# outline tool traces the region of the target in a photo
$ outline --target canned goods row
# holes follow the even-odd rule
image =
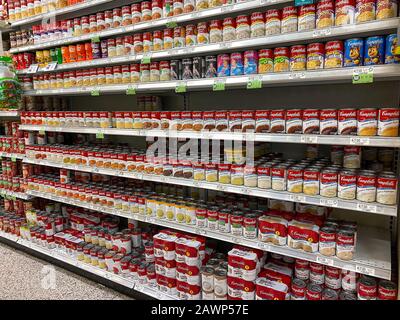
[[[74,5],[86,1],[84,0],[12,0],[14,1],[8,0],[8,19],[10,22],[14,22],[46,13],[51,12],[55,10],[64,8],[68,6]]]
[[[145,112],[141,111],[113,112],[49,112],[21,112],[21,123],[27,125],[41,125],[50,126],[104,128],[131,129],[194,131],[200,132],[215,131],[270,133],[338,135],[378,136],[391,137],[398,137],[399,118],[400,110],[395,108],[384,108],[380,109],[370,108],[357,109],[350,108],[346,109],[290,109],[230,111],[163,111]]]
[[[8,137],[1,137],[0,140],[0,151],[3,152],[15,154],[25,154],[25,142],[24,138]]]
[[[27,209],[28,211],[33,205],[34,204],[30,201],[24,201],[20,199],[17,199],[13,200],[6,197],[3,198],[5,199],[0,200],[1,204],[1,210],[8,213],[16,214],[18,216],[23,216]],[[2,212],[0,212],[1,217]],[[0,221],[2,218],[0,217]]]
[[[26,188],[26,179],[18,177],[11,177],[1,174],[0,175],[0,190],[6,190],[14,192],[25,192]]]

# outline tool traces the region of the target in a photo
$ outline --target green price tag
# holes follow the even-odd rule
[[[300,6],[309,4],[313,4],[314,1],[312,0],[295,0],[295,6]]]
[[[136,88],[134,87],[130,87],[132,86],[128,87],[126,91],[126,95],[135,95],[136,93]]]
[[[170,21],[166,23],[166,27],[169,28],[174,28],[178,26],[177,22],[175,21]]]
[[[151,54],[145,53],[142,58],[141,61],[142,64],[149,64],[151,61]]]
[[[97,89],[95,89],[91,91],[91,96],[99,96],[100,94],[99,90]]]
[[[46,134],[45,133],[45,130],[39,130],[39,134],[42,135]]]
[[[91,38],[91,42],[93,43],[97,43],[100,42],[100,37],[99,36],[95,36]]]
[[[99,139],[104,139],[104,133],[96,133],[96,138]]]
[[[11,157],[11,161],[14,162],[16,162],[16,157]]]
[[[353,74],[352,83],[355,84],[359,84],[372,83],[373,81],[373,70],[371,67],[370,69],[363,71],[354,71]]]
[[[251,78],[247,83],[247,89],[258,89],[262,88],[262,80],[259,78]]]
[[[186,90],[187,88],[187,86],[185,82],[181,83],[178,83],[175,89],[175,92],[178,93],[184,93],[188,90]]]
[[[225,89],[225,80],[215,80],[213,86],[213,91],[224,91]]]
[[[16,196],[11,196],[11,199],[15,201],[16,200]]]

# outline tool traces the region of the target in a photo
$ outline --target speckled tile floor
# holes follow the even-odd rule
[[[126,300],[132,299],[111,289],[61,268],[55,267],[43,260],[39,259],[1,243],[0,244],[0,300],[8,300],[12,299],[23,300],[29,299],[36,300],[95,300]]]

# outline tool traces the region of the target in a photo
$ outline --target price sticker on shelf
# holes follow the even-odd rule
[[[39,135],[45,135],[45,130],[41,129],[43,130],[39,130]]]
[[[270,250],[270,246],[268,244],[260,242],[258,242],[257,245],[261,250],[269,251]]]
[[[51,62],[49,62],[44,69],[44,71],[53,71],[55,70],[57,66],[57,62],[55,61]]]
[[[301,6],[311,4],[315,3],[314,2],[313,0],[295,0],[295,6]]]
[[[96,133],[96,139],[104,139],[104,134],[105,133],[100,132]]]
[[[99,36],[95,36],[91,38],[91,42],[93,43],[97,43],[100,42],[100,37]]]
[[[352,82],[354,84],[358,84],[373,83],[373,69],[371,66],[370,68],[366,68],[356,69],[353,71]]]
[[[16,196],[11,196],[11,200],[16,201]]]
[[[302,143],[307,143],[314,144],[318,143],[318,137],[316,136],[312,136],[302,135],[300,139]]]
[[[350,144],[361,145],[368,145],[370,144],[370,140],[367,136],[366,138],[360,137],[350,137]]]
[[[371,205],[364,203],[358,203],[357,206],[357,210],[362,211],[370,212],[375,213],[377,212],[377,206],[375,205]]]
[[[334,199],[320,199],[320,205],[324,206],[337,207],[338,205],[338,200]]]
[[[185,82],[180,82],[176,85],[175,90],[175,92],[178,93],[185,93],[187,90],[187,83]]]
[[[330,266],[333,266],[334,262],[333,259],[331,259],[321,256],[317,256],[316,261],[318,263]]]
[[[217,185],[217,190],[220,191],[225,191],[226,189],[226,187],[224,185],[220,184]]]
[[[35,73],[38,71],[39,67],[39,65],[37,64],[31,64],[28,69],[27,72],[28,73],[30,74]]]
[[[91,96],[99,96],[100,94],[100,93],[99,89],[94,89],[92,90],[91,91]]]
[[[216,79],[218,80],[214,80],[213,89],[213,91],[224,91],[225,89],[225,84],[226,80],[224,79]]]
[[[151,60],[151,53],[144,53],[142,57],[141,62],[143,64],[150,64]]]
[[[233,243],[240,244],[242,243],[241,239],[237,237],[232,237],[231,240]]]
[[[136,95],[136,87],[132,86],[128,86],[128,88],[126,90],[126,95]]]
[[[172,19],[170,20],[166,23],[166,27],[169,28],[174,28],[178,26],[177,21],[176,19]]]
[[[202,235],[206,235],[207,233],[207,231],[203,229],[199,228],[198,227],[195,231],[196,234]]]
[[[257,76],[255,77],[249,77],[249,79],[247,83],[247,89],[258,89],[262,88],[262,78],[261,76]]]
[[[375,276],[375,270],[373,268],[369,268],[364,266],[357,265],[356,268],[356,272],[359,273],[368,275],[372,276]]]
[[[12,158],[11,156],[11,161],[13,162],[17,162],[15,161],[17,160],[15,156],[13,156]]]
[[[225,5],[227,6],[222,6],[221,11],[223,13],[228,12],[233,10],[233,6],[231,5]]]

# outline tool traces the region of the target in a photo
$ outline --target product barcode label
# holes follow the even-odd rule
[[[327,257],[317,256],[316,261],[317,262],[321,264],[332,266],[333,266],[334,262],[333,259],[325,258]]]
[[[374,276],[375,274],[375,270],[373,268],[369,268],[364,266],[360,266],[358,264],[356,267],[356,272],[363,274],[370,275],[370,276]]]

